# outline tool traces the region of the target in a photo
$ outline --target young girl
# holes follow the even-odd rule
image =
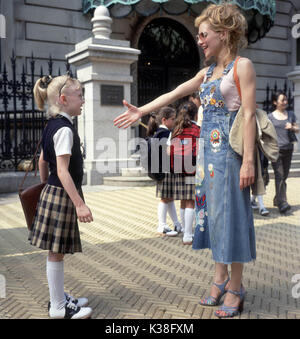
[[[47,183],[41,195],[34,221],[29,236],[30,244],[49,251],[47,261],[47,274],[50,296],[50,301],[48,305],[50,318],[66,318],[77,319],[90,317],[92,309],[84,306],[89,302],[86,298],[75,299],[64,292],[64,264],[63,259],[65,254],[78,252],[82,251],[77,219],[81,222],[92,222],[93,218],[90,209],[85,205],[81,188],[83,173],[83,160],[80,147],[80,139],[76,130],[73,125],[72,118],[81,114],[81,108],[84,103],[82,87],[79,81],[66,75],[53,78],[49,76],[43,77],[36,82],[34,89],[34,98],[39,109],[43,110],[46,102],[48,109],[47,113],[51,117],[43,133],[42,140],[42,149],[39,161],[40,180]]]
[[[181,230],[181,225],[178,219],[173,197],[173,190],[172,186],[173,180],[173,175],[169,173],[165,173],[165,176],[163,180],[157,182],[156,196],[161,199],[158,205],[158,226],[157,231],[159,235],[176,236]],[[173,128],[175,123],[176,113],[174,109],[170,107],[164,107],[159,110],[157,115],[152,114],[149,119],[147,132],[147,136],[152,136],[159,139],[162,146],[162,152],[158,155],[161,159],[162,163],[164,163],[163,157],[168,160],[166,152],[166,142],[169,136],[170,132]],[[166,222],[167,212],[168,212],[174,224],[174,230],[173,232]]]
[[[193,239],[193,225],[195,216],[194,213],[195,185],[195,172],[191,171],[194,165],[195,167],[196,157],[193,158],[191,151],[188,155],[188,149],[193,150],[193,145],[196,150],[197,140],[200,135],[200,128],[196,122],[197,120],[198,108],[193,102],[189,101],[180,105],[179,110],[178,117],[176,121],[174,129],[171,136],[171,142],[167,143],[173,147],[174,147],[174,153],[176,153],[175,149],[178,148],[180,153],[178,166],[179,165],[178,171],[182,172],[186,171],[191,173],[176,173],[176,163],[175,158],[177,154],[174,154],[175,189],[173,194],[175,200],[181,200],[180,209],[181,221],[184,233],[183,240],[183,245],[192,245]]]

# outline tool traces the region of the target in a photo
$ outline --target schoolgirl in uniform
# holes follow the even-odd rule
[[[84,307],[89,301],[85,298],[76,299],[64,292],[64,255],[82,251],[77,219],[81,222],[89,222],[93,221],[92,213],[85,203],[81,189],[83,174],[83,160],[80,145],[80,139],[71,119],[81,114],[81,108],[84,103],[82,87],[79,81],[68,76],[64,75],[53,78],[46,76],[37,80],[34,89],[34,95],[37,106],[42,111],[46,103],[48,107],[47,112],[50,118],[42,136],[42,148],[39,160],[40,181],[47,183],[41,194],[29,238],[31,244],[45,250],[49,250],[46,266],[50,297],[50,301],[48,305],[49,314],[50,318],[67,318],[71,319],[90,318],[92,311],[91,307]]]
[[[173,174],[169,173],[165,173],[165,176],[163,180],[157,182],[156,192],[156,196],[161,199],[158,205],[158,227],[157,229],[158,235],[177,236],[180,231],[181,233],[181,225],[177,218],[177,214],[172,193],[174,189],[169,185],[172,185],[173,179],[172,181]],[[165,139],[165,142],[162,148],[162,152],[158,155],[162,160],[163,156],[168,161],[169,159],[166,152],[166,142],[170,133],[174,126],[176,117],[176,111],[170,107],[162,107],[156,115],[154,114],[151,115],[148,123],[147,136],[159,139],[162,145]],[[169,227],[166,222],[167,213],[169,213],[174,225],[174,231]]]
[[[176,164],[175,156],[170,149],[169,152],[174,163],[174,190],[173,194],[174,200],[180,200],[180,210],[181,222],[184,234],[183,239],[183,245],[192,245],[193,239],[193,225],[195,217],[194,209],[195,191],[195,171],[192,170],[196,163],[196,153],[193,160],[192,153],[188,154],[187,150],[192,151],[193,145],[196,152],[197,147],[196,147],[200,133],[200,128],[197,124],[198,107],[192,101],[188,101],[182,103],[179,107],[178,112],[178,116],[175,123],[174,129],[168,140],[168,145],[174,148],[178,148],[180,151],[179,163]],[[177,164],[178,169],[175,168]]]

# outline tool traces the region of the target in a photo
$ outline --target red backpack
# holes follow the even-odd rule
[[[183,129],[182,133],[171,140],[170,154],[171,162],[171,173],[183,173],[189,175],[194,175],[196,171],[196,161],[198,149],[198,139],[200,135],[201,128],[193,122],[192,125]]]

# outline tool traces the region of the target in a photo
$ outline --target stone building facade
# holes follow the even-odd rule
[[[82,0],[0,0],[0,11],[6,18],[7,39],[1,39],[1,61],[9,63],[11,52],[14,48],[17,57],[30,59],[32,53],[41,65],[51,54],[56,66],[62,68],[65,61],[65,55],[74,50],[74,45],[90,36],[92,27],[90,14],[84,15],[82,9]],[[296,41],[291,35],[292,17],[296,12],[300,13],[300,3],[296,0],[276,0],[276,10],[275,23],[265,38],[250,46],[242,53],[253,60],[257,74],[257,102],[262,103],[265,98],[265,91],[267,83],[272,86],[276,79],[279,87],[282,87],[288,73],[295,69],[297,57]],[[193,38],[196,33],[193,22],[194,18],[187,13],[180,15],[171,15],[159,12],[149,17],[143,17],[135,13],[121,19],[112,19],[112,39],[129,40],[132,48],[138,48],[138,41],[145,28],[153,19],[158,18],[170,19],[183,26],[189,31]],[[200,63],[199,69],[203,63],[203,56],[199,50]]]

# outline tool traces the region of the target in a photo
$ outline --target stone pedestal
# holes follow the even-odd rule
[[[135,167],[135,159],[129,160],[130,153],[129,140],[134,136],[131,128],[124,130],[113,126],[113,119],[126,110],[121,101],[125,99],[130,102],[131,93],[130,86],[133,80],[130,74],[130,65],[138,59],[139,51],[130,47],[130,41],[110,39],[110,27],[112,20],[106,7],[100,5],[95,11],[94,18],[92,19],[94,36],[77,44],[74,51],[67,55],[68,61],[76,67],[78,78],[84,86],[85,94],[85,102],[83,115],[78,120],[78,128],[80,136],[85,145],[86,151],[85,167],[87,174],[87,185],[101,184],[103,176],[117,175],[122,167]]]
[[[294,94],[293,92],[294,100],[294,110],[298,124],[300,124],[300,66],[296,66],[293,71],[287,74],[289,80],[293,81],[294,85]],[[298,142],[296,146],[295,144],[295,151],[300,151],[300,143]],[[299,133],[297,136],[297,137],[299,141]]]

